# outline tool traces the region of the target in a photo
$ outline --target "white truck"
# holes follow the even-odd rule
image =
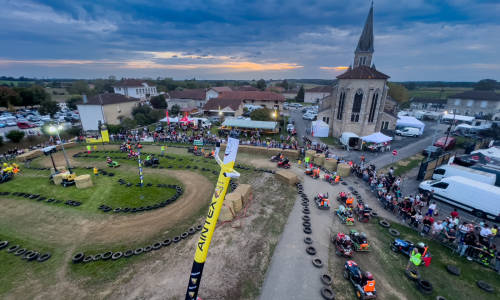
[[[458,176],[452,176],[438,180],[431,180],[423,181],[419,186],[419,191],[433,191],[433,198],[450,204],[453,206],[469,211],[477,217],[493,219],[500,214],[500,188],[492,185],[473,180]]]
[[[359,150],[361,149],[362,142],[358,135],[354,133],[350,132],[343,132],[340,138],[341,145],[342,143],[347,149],[348,150],[352,149]]]
[[[495,184],[497,177],[495,174],[485,172],[457,165],[450,164],[448,165],[443,165],[435,169],[431,179],[438,180],[448,177],[455,176],[459,176],[492,185],[496,185]]]

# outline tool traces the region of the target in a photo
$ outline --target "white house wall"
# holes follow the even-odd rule
[[[330,93],[323,93],[309,92],[305,92],[304,98],[304,102],[309,103],[315,103],[324,98],[330,96]]]
[[[125,96],[130,97],[141,99],[145,99],[147,94],[151,95],[150,96],[150,97],[158,95],[157,90],[155,86],[150,87],[145,85],[146,86],[134,87],[114,87],[114,92],[117,94],[121,94]]]
[[[102,112],[101,107],[100,105],[77,105],[82,125],[82,127],[84,131],[93,130],[98,130],[98,122],[99,120],[104,123],[105,123],[105,121],[102,116]]]

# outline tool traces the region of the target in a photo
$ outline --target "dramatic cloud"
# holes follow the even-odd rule
[[[275,78],[333,78],[352,64],[354,50],[370,5],[368,0],[313,1],[305,0],[276,1],[272,0],[237,1],[233,0],[148,1],[88,0],[65,1],[61,0],[29,1],[24,0],[0,0],[0,5],[4,13],[0,14],[0,74],[18,76],[90,78],[112,75],[132,77],[217,78],[232,79]],[[500,43],[500,2],[492,0],[400,0],[376,0],[375,5],[375,49],[374,62],[379,70],[390,75],[393,80],[476,80],[489,77],[497,78],[500,61],[496,48]]]

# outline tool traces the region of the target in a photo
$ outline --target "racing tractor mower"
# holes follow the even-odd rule
[[[320,169],[318,168],[306,168],[305,173],[308,177],[309,176],[314,179],[318,179],[320,176]]]
[[[324,180],[332,185],[335,185],[340,183],[340,176],[327,173],[327,174],[324,175]]]
[[[148,160],[148,158],[144,161],[144,165],[147,166],[155,166],[159,165],[159,159],[154,157],[155,156],[151,156],[151,158],[150,156]]]
[[[339,218],[342,224],[348,225],[349,226],[353,226],[354,224],[354,219],[352,209],[346,207],[342,205],[341,204],[337,210],[336,209],[336,214]]]
[[[71,186],[76,184],[75,180],[76,176],[76,174],[74,173],[63,173],[62,176],[62,180],[61,184],[64,188],[65,187]]]
[[[324,194],[320,193],[319,192],[317,196],[315,196],[314,201],[315,202],[318,209],[323,210],[329,210],[330,208],[330,202],[328,198],[328,193]]]
[[[372,208],[371,208],[361,200],[359,198],[358,201],[357,205],[354,210],[355,213],[357,217],[357,220],[360,222],[366,223],[370,221],[371,216]]]
[[[418,250],[426,267],[430,265],[432,258],[431,254],[428,250],[428,246],[422,242],[418,243],[416,246],[410,241],[399,239],[395,239],[391,244],[391,250],[395,252],[396,253],[402,253],[407,256],[409,257],[411,255],[413,248],[417,247]]]
[[[360,252],[366,252],[370,251],[370,247],[365,233],[363,232],[359,233],[354,229],[352,229],[349,234],[350,237],[353,244],[353,247],[355,251]]]
[[[281,162],[283,159],[283,155],[280,153],[279,153],[276,155],[271,157],[270,160],[272,162]]]
[[[280,168],[289,169],[291,166],[289,162],[289,159],[287,158],[283,159],[285,160],[280,161],[277,163],[277,167]]]
[[[354,287],[357,299],[365,300],[366,299],[375,299],[376,297],[375,281],[372,274],[369,272],[364,272],[358,267],[357,263],[352,260],[347,260],[344,266],[344,270],[343,274],[344,278],[350,281]]]
[[[341,232],[339,232],[336,236],[335,238],[332,238],[332,242],[335,246],[336,249],[335,252],[338,256],[342,256],[347,258],[351,258],[352,257],[354,253],[353,248],[353,244],[351,238],[347,235]]]
[[[118,162],[114,161],[109,157],[108,156],[106,162],[108,167],[115,168],[119,167],[121,165]]]

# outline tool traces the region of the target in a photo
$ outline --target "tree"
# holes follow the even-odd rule
[[[19,143],[23,138],[25,134],[24,131],[14,130],[13,130],[6,134],[6,136],[7,138],[14,143]]]
[[[388,82],[389,90],[389,96],[391,97],[398,102],[401,103],[408,101],[409,98],[408,91],[403,85],[391,82]]]
[[[252,120],[261,121],[268,121],[273,120],[272,113],[274,113],[270,110],[266,108],[261,108],[263,109],[258,109],[253,111],[250,113],[250,117]]]
[[[287,80],[285,78],[279,85],[285,89],[285,91],[289,89],[289,85]]]
[[[256,86],[257,88],[261,90],[265,90],[267,86],[265,80],[263,79],[261,79],[257,81]]]
[[[165,98],[163,94],[160,94],[160,95],[152,97],[150,100],[150,104],[156,109],[165,109],[167,108],[167,104],[165,100]]]
[[[180,109],[179,105],[176,104],[172,106],[169,111],[170,115],[175,116],[179,114],[180,110]]]
[[[159,120],[163,115],[162,111],[157,110],[153,110],[150,106],[144,105],[136,107],[132,110],[132,114],[135,121],[140,125],[148,125],[159,121]]]
[[[60,110],[58,103],[52,100],[45,100],[40,103],[40,106],[38,110],[40,114],[45,115],[49,114],[48,115],[52,116]]]
[[[132,129],[137,127],[137,122],[134,120],[130,118],[125,118],[121,121],[121,125],[126,129]]]
[[[19,94],[15,91],[12,89],[8,87],[0,86],[0,106],[8,108],[10,104],[11,105],[19,105],[21,102],[21,98]]]
[[[40,104],[42,101],[50,99],[50,94],[47,93],[43,87],[36,85],[34,85],[28,88],[21,87],[17,87],[16,90],[19,94],[21,98],[21,102],[20,105],[27,106],[32,106]]]
[[[83,80],[76,80],[78,81],[74,81],[70,87],[68,88],[67,89],[70,94],[78,94],[76,95],[88,94],[89,92],[89,87],[87,82]]]
[[[303,85],[302,85],[299,90],[295,99],[299,102],[304,102],[305,91]]]
[[[77,110],[77,106],[76,103],[82,101],[82,97],[80,96],[74,96],[72,97],[66,101],[66,102],[68,109],[73,110]]]
[[[474,85],[474,90],[495,90],[498,86],[498,84],[496,80],[490,79],[483,79]]]

